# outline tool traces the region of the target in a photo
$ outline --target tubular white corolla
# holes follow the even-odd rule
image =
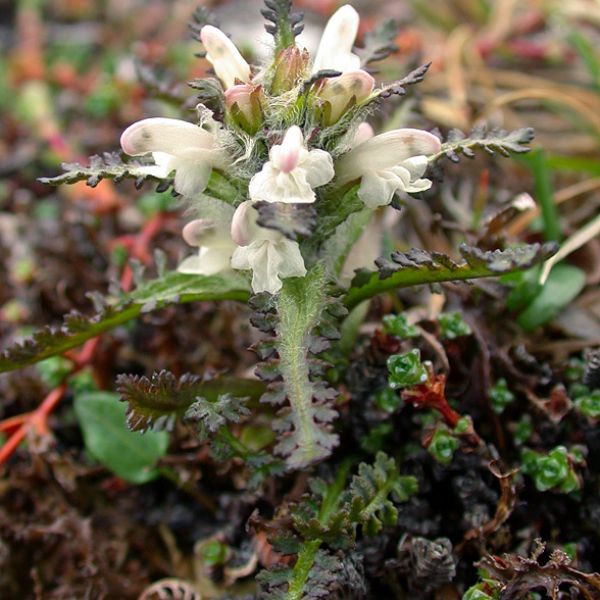
[[[196,219],[185,226],[182,232],[182,237],[191,246],[200,248],[198,253],[183,260],[177,269],[180,273],[192,274],[211,275],[231,269],[231,257],[236,247],[227,228],[219,227],[215,221],[208,219]]]
[[[358,31],[360,19],[359,15],[355,9],[349,5],[344,5],[334,13],[328,22],[323,33],[312,67],[312,74],[328,69],[339,71],[343,73],[360,69],[361,60],[352,50]]]
[[[428,156],[439,152],[441,147],[440,140],[434,135],[424,131],[415,129],[399,129],[376,136],[360,144],[341,157],[336,164],[336,182],[342,184],[361,179],[358,195],[365,205],[372,208],[389,204],[397,191],[415,193],[429,189],[433,183],[428,179],[422,178],[428,166]]]
[[[200,37],[206,51],[206,58],[212,64],[216,74],[226,88],[232,87],[237,83],[250,83],[251,75],[250,67],[231,40],[220,29],[206,24],[202,29],[200,33]]]
[[[244,270],[252,270],[252,288],[255,293],[266,292],[273,294],[277,293],[282,287],[282,278],[293,277],[303,277],[306,273],[304,262],[297,242],[292,241],[276,231],[261,227],[256,224],[257,212],[250,201],[245,201],[236,210],[232,223],[231,235],[238,247],[234,250],[230,265],[235,269]]]
[[[174,183],[175,190],[186,197],[202,191],[206,188],[213,168],[225,168],[229,163],[226,155],[217,146],[216,140],[213,134],[191,123],[182,120],[166,118],[149,118],[134,123],[123,132],[120,142],[123,150],[128,155],[135,156],[152,153],[156,165],[138,168],[139,173],[166,179],[172,171],[176,172]]]
[[[252,178],[249,185],[249,194],[252,201],[280,202],[289,203],[313,203],[316,197],[313,189],[328,183],[334,176],[333,160],[329,154],[322,150],[315,150],[307,151],[302,132],[298,126],[292,126],[286,133],[281,145],[274,145],[271,149],[269,155],[269,161],[265,163],[261,171]]]

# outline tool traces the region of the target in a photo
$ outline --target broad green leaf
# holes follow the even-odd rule
[[[144,483],[156,478],[160,474],[155,467],[157,461],[166,454],[169,441],[168,434],[164,432],[148,432],[144,434],[130,431],[126,425],[126,407],[120,400],[117,394],[106,392],[92,392],[75,397],[74,409],[82,431],[86,450],[92,456],[117,475],[130,482],[138,484]]]
[[[518,323],[526,330],[530,330],[551,320],[564,308],[577,297],[585,285],[585,273],[580,269],[571,265],[559,264],[551,272],[548,279],[539,293],[521,314],[518,319]]]

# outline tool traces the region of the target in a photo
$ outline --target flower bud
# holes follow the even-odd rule
[[[229,119],[236,125],[251,135],[255,135],[262,125],[263,121],[262,101],[263,99],[262,87],[248,84],[241,84],[229,88],[225,93],[225,105]]]
[[[271,94],[277,96],[294,89],[306,77],[310,56],[307,50],[293,46],[284,49],[279,53],[275,60],[273,79],[271,85]]]
[[[316,95],[321,102],[321,121],[323,126],[329,126],[334,124],[351,108],[364,102],[372,93],[375,83],[373,77],[366,72],[361,70],[346,73],[338,77],[322,80],[317,89]]]

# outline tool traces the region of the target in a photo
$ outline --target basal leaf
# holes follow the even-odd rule
[[[225,377],[212,379],[190,374],[186,374],[179,378],[170,372],[163,369],[149,377],[121,374],[117,380],[117,388],[122,400],[127,403],[127,423],[131,430],[144,431],[150,428],[155,430],[164,427],[169,428],[176,419],[184,417],[191,407],[199,402],[216,403],[214,410],[220,409],[219,399],[235,396],[258,398],[264,390],[264,386],[260,381],[237,379]]]
[[[139,484],[147,482],[157,477],[159,473],[155,467],[157,461],[166,454],[169,440],[166,432],[148,432],[144,434],[128,430],[125,418],[126,406],[121,403],[117,394],[106,392],[93,392],[76,396],[74,404],[75,412],[83,434],[86,451],[114,473],[130,482]]]
[[[558,264],[551,272],[543,287],[523,312],[518,316],[518,323],[526,330],[531,330],[551,320],[564,308],[575,299],[585,286],[586,279],[585,274],[581,269],[567,264]]]

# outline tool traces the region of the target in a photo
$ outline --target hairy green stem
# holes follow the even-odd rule
[[[311,332],[318,323],[322,310],[325,297],[325,280],[323,268],[318,265],[303,278],[286,279],[278,299],[279,324],[277,330],[277,348],[280,359],[280,370],[291,409],[291,421],[294,428],[293,435],[296,448],[288,460],[288,465],[294,467],[306,466],[328,454],[319,443],[320,430],[315,422],[313,402],[314,388],[310,378],[309,358],[308,353]]]

